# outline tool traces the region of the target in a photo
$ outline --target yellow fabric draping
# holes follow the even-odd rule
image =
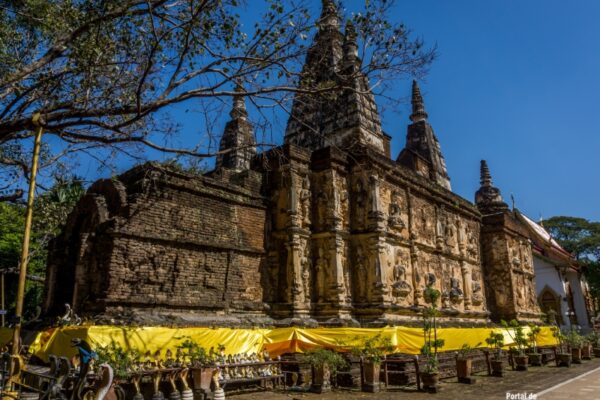
[[[113,342],[126,349],[136,349],[143,354],[149,351],[152,355],[159,350],[163,353],[168,349],[174,350],[182,342],[189,339],[208,349],[212,347],[216,350],[220,344],[224,345],[226,354],[247,353],[257,353],[265,349],[273,356],[289,353],[304,352],[313,348],[323,347],[345,352],[354,345],[358,345],[365,339],[379,335],[383,338],[387,338],[396,352],[418,355],[423,344],[423,332],[421,328],[410,327],[358,328],[318,328],[308,329],[292,327],[288,328],[260,329],[137,327],[97,326],[75,326],[73,327],[52,328],[38,333],[30,348],[34,355],[47,362],[49,354],[71,357],[76,351],[69,342],[75,337],[87,340],[91,347],[105,346]],[[487,347],[485,340],[489,335],[490,331],[501,332],[505,335],[505,346],[509,347],[514,344],[509,334],[503,328],[438,328],[438,337],[446,342],[441,351],[458,350],[465,344],[475,347]],[[557,344],[550,327],[542,327],[537,340],[538,347]],[[12,331],[3,328],[0,332],[0,341],[3,345],[10,340]],[[524,327],[526,334],[530,328]]]

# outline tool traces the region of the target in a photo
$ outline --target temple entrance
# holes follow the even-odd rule
[[[559,325],[564,325],[564,321],[563,316],[561,310],[560,297],[557,293],[547,286],[546,286],[539,295],[538,300],[539,305],[542,312],[547,315],[549,311],[553,311],[557,317],[557,321]]]

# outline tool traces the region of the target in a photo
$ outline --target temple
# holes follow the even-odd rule
[[[182,173],[154,163],[143,164],[119,176],[94,183],[71,214],[62,233],[53,241],[48,267],[44,310],[47,316],[61,313],[66,302],[78,313],[98,322],[219,326],[342,326],[377,326],[419,323],[422,308],[428,305],[426,286],[440,290],[440,322],[450,325],[477,326],[508,317],[539,323],[541,313],[536,296],[530,235],[493,186],[487,165],[482,161],[481,187],[477,193],[475,204],[453,193],[441,147],[429,120],[417,81],[412,84],[412,111],[404,148],[396,158],[390,154],[391,137],[382,131],[378,110],[366,77],[361,74],[354,28],[349,22],[342,26],[333,1],[324,1],[318,32],[307,55],[303,77],[314,82],[334,80],[347,89],[333,99],[304,93],[296,94],[282,146],[257,154],[252,125],[245,108],[242,86],[233,100],[231,119],[225,127],[214,171],[201,176]]]

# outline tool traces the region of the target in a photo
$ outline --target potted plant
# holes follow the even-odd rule
[[[474,349],[470,345],[465,343],[458,351],[456,357],[456,362],[457,378],[460,383],[466,383],[470,384],[475,383],[475,379],[471,377],[472,369],[472,364],[471,351]],[[475,347],[477,347],[482,343],[478,343]]]
[[[547,320],[549,324],[551,324],[552,335],[556,338],[558,343],[556,357],[556,362],[557,366],[570,367],[572,359],[571,353],[569,352],[566,344],[564,335],[560,329],[557,318],[556,312],[549,310],[547,314]]]
[[[189,339],[187,339],[177,347],[183,356],[185,362],[189,367],[192,378],[193,385],[192,387],[194,392],[198,393],[201,397],[212,393],[211,386],[214,372],[216,368],[214,361],[208,354],[205,349]]]
[[[344,367],[347,365],[342,355],[331,350],[321,348],[319,349],[311,350],[305,354],[306,361],[311,365],[313,372],[313,378],[311,384],[310,391],[317,393],[323,393],[329,391],[331,387],[331,380],[335,382],[335,378],[339,369]]]
[[[386,354],[390,353],[394,350],[390,339],[379,335],[380,334],[367,338],[357,338],[360,344],[351,347],[352,354],[360,358],[363,363],[363,380],[361,390],[365,392],[369,392],[373,393],[379,391],[380,371],[381,362],[385,359]]]
[[[591,360],[593,352],[592,351],[592,344],[588,335],[582,337],[582,342],[583,342],[582,347],[582,351],[581,358],[587,360]]]
[[[136,350],[131,350],[125,349],[112,340],[108,346],[98,346],[96,349],[97,360],[96,362],[98,366],[104,363],[109,364],[113,369],[114,377],[118,380],[127,380],[133,371],[133,367],[138,363],[141,354]]]
[[[558,326],[552,327],[553,335],[557,340],[559,344],[557,348],[556,362],[558,366],[570,367],[572,360],[572,354],[568,351],[568,347],[565,340],[565,336],[562,332]]]
[[[437,302],[441,294],[440,291],[428,285],[425,290],[424,297],[431,305],[423,310],[423,330],[424,344],[421,349],[421,353],[426,359],[425,369],[420,373],[421,380],[423,384],[423,389],[430,392],[437,392],[439,380],[439,370],[438,349],[444,346],[444,340],[438,338],[437,333],[437,319],[439,312],[437,309]]]
[[[542,366],[542,354],[538,352],[537,341],[538,336],[541,330],[539,326],[531,324],[529,326],[529,331],[527,334],[529,341],[529,345],[530,351],[528,354],[530,366]]]
[[[571,328],[569,332],[563,337],[565,341],[571,350],[572,361],[573,363],[582,364],[582,349],[584,342],[583,338],[575,329]]]
[[[502,377],[503,375],[502,349],[504,345],[504,337],[503,333],[491,331],[490,336],[486,339],[486,343],[493,348],[492,352],[491,369],[491,375],[494,376]]]
[[[501,324],[513,341],[515,345],[513,355],[513,359],[516,366],[516,370],[521,371],[526,371],[528,363],[528,357],[525,353],[526,346],[528,341],[524,333],[523,327],[515,318],[509,322],[501,319]]]
[[[587,337],[593,349],[594,357],[600,357],[600,334],[596,331],[592,331]]]

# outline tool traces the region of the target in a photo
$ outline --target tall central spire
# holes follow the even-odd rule
[[[337,7],[333,0],[322,0],[322,9],[318,24],[320,30],[333,29],[339,30],[340,22]]]
[[[380,119],[367,77],[360,71],[361,61],[358,56],[358,47],[356,30],[349,21],[345,26],[345,35],[341,33],[340,19],[335,0],[322,0],[322,10],[317,22],[318,29],[312,45],[308,51],[299,86],[305,92],[296,94],[285,134],[285,143],[290,143],[314,150],[330,146],[347,148],[358,145],[365,145],[380,152],[389,154],[389,143],[382,132]],[[319,94],[317,89],[329,86],[336,93]]]

